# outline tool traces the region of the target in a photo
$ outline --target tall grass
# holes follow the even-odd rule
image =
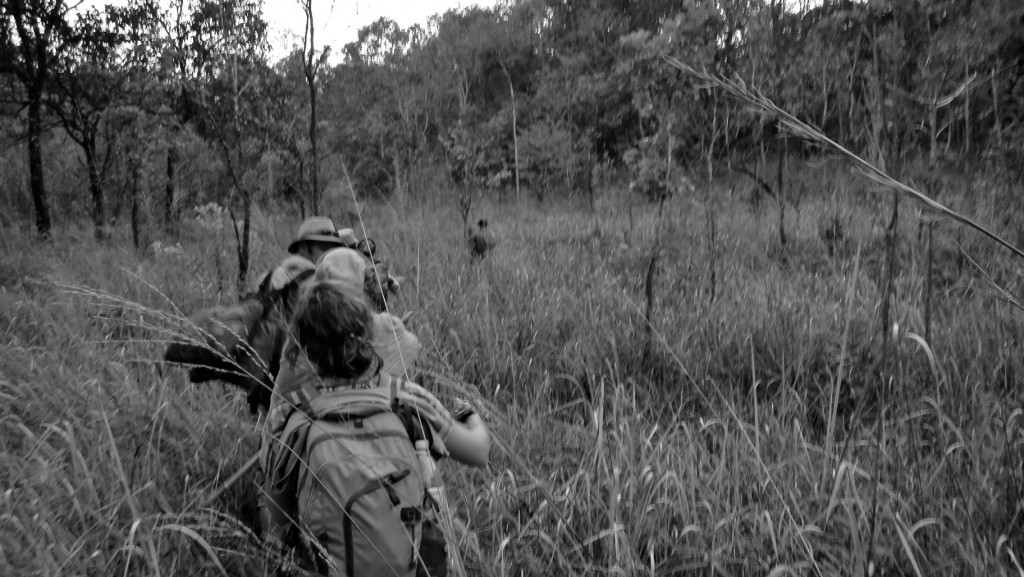
[[[362,206],[369,233],[384,244],[392,268],[405,277],[397,312],[416,311],[410,325],[423,340],[427,382],[442,397],[469,396],[485,416],[496,440],[488,470],[442,465],[460,534],[457,547],[471,575],[737,575],[1020,574],[1022,439],[1019,381],[1022,339],[1014,311],[957,261],[958,249],[948,229],[939,228],[932,342],[922,340],[923,248],[914,239],[916,221],[902,222],[894,340],[885,346],[875,315],[882,287],[882,250],[872,204],[821,192],[809,195],[787,224],[790,243],[782,258],[773,206],[754,211],[742,194],[718,198],[715,236],[705,234],[705,205],[697,198],[676,197],[666,206],[654,333],[660,346],[644,360],[643,277],[655,234],[656,207],[634,206],[633,231],[617,191],[606,190],[595,213],[572,205],[477,203],[473,211],[490,220],[500,243],[484,261],[470,260],[454,203]],[[0,439],[0,575],[251,575],[272,573],[276,562],[262,553],[255,533],[256,472],[207,503],[258,445],[258,429],[238,393],[220,385],[189,387],[181,370],[156,363],[175,317],[233,297],[233,258],[227,235],[191,222],[180,233],[181,252],[139,254],[88,240],[88,231],[67,230],[46,247],[10,232],[0,237],[0,393],[6,406]],[[267,270],[281,257],[296,220],[258,214],[255,271]],[[980,240],[966,239],[962,248],[1013,290],[1014,268]],[[837,211],[847,226],[832,258],[818,234]],[[715,301],[706,294],[711,254],[719,258]],[[994,212],[982,202],[978,219]],[[838,186],[857,186],[840,176]]]

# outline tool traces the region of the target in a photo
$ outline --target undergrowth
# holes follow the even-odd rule
[[[444,464],[449,496],[461,529],[457,547],[470,575],[1022,575],[1022,438],[1020,312],[1004,302],[961,255],[963,251],[1013,291],[1018,268],[982,241],[940,226],[935,235],[930,342],[923,339],[926,249],[912,217],[901,221],[891,325],[880,326],[879,307],[885,288],[884,204],[810,195],[789,217],[786,246],[781,245],[773,206],[752,207],[742,196],[674,198],[660,218],[656,207],[637,203],[629,220],[624,200],[605,190],[596,210],[566,205],[515,205],[478,201],[473,216],[488,217],[500,244],[484,259],[471,261],[454,204],[364,205],[363,222],[404,280],[396,312],[415,312],[410,325],[423,341],[427,382],[442,396],[469,396],[485,416],[496,439],[490,467],[480,471]],[[259,547],[255,509],[258,472],[219,492],[259,445],[259,428],[240,393],[222,385],[189,386],[182,370],[157,362],[185,314],[236,298],[234,253],[225,229],[190,220],[158,250],[129,251],[126,237],[99,245],[71,226],[45,246],[10,231],[0,236],[0,395],[7,408],[0,419],[0,575],[261,575],[275,569]],[[298,219],[256,214],[253,271],[266,271],[280,258]],[[661,237],[651,347],[646,343],[644,290],[651,250]]]

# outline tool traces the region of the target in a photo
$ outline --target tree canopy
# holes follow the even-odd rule
[[[652,196],[672,192],[686,179],[712,177],[718,163],[738,163],[782,151],[812,153],[804,144],[774,138],[780,129],[664,64],[664,54],[722,76],[738,79],[837,141],[879,162],[898,165],[913,157],[998,158],[1017,172],[1024,166],[1024,7],[1012,0],[829,0],[796,3],[779,0],[594,1],[520,0],[490,8],[470,7],[436,15],[424,26],[403,27],[384,17],[361,29],[356,40],[333,51],[341,60],[330,64],[330,51],[314,44],[272,63],[260,3],[251,1],[176,0],[169,5],[143,0],[99,11],[71,12],[62,0],[4,0],[0,23],[6,138],[26,141],[31,188],[40,233],[50,227],[43,157],[45,136],[58,129],[80,145],[90,184],[91,211],[99,235],[109,217],[105,189],[127,181],[121,152],[147,150],[136,162],[150,180],[167,179],[165,219],[171,223],[185,193],[178,188],[181,147],[205,146],[221,160],[210,167],[229,191],[201,193],[228,205],[249,198],[298,203],[302,211],[316,210],[322,191],[336,189],[347,175],[362,195],[425,194],[418,176],[426,166],[443,166],[452,185],[506,192],[519,187],[538,196],[587,192],[599,166],[626,171],[632,183]],[[124,146],[126,123],[144,123],[144,147]],[[154,168],[156,150],[163,150],[166,170]]]

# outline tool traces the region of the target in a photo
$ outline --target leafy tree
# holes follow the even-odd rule
[[[120,100],[127,79],[120,58],[119,49],[124,40],[115,27],[114,14],[91,10],[78,16],[73,31],[75,41],[61,59],[54,63],[53,81],[46,101],[68,136],[80,146],[84,155],[90,190],[95,238],[103,239],[106,226],[106,215],[103,180],[112,155],[115,137],[113,132],[105,122],[106,113]]]
[[[65,54],[75,37],[68,19],[69,8],[63,0],[4,0],[0,5],[0,60],[5,63],[3,71],[14,75],[22,90],[21,102],[27,110],[27,141],[30,185],[36,216],[36,228],[41,237],[48,238],[52,227],[45,182],[42,148],[42,136],[45,128],[43,115],[44,97],[54,63]]]
[[[191,121],[199,134],[209,141],[225,165],[232,185],[224,204],[241,208],[241,223],[232,211],[238,261],[238,291],[244,290],[248,275],[252,208],[261,164],[272,150],[270,135],[277,128],[273,112],[260,95],[274,83],[274,74],[266,62],[266,23],[262,17],[260,5],[249,0],[235,0],[228,2],[200,0],[191,13],[188,27],[189,49],[185,61],[197,74],[191,88],[195,93],[195,108],[197,113]]]

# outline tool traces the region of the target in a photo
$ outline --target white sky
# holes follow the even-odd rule
[[[455,8],[464,8],[474,5],[493,6],[496,0],[314,0],[313,7],[316,24],[315,37],[318,47],[327,44],[331,46],[334,59],[338,59],[345,44],[356,39],[359,30],[384,15],[395,22],[404,29],[416,23],[425,24],[430,16]],[[301,43],[304,26],[304,16],[298,0],[264,0],[264,14],[270,26],[269,35],[275,57],[280,57]]]
[[[494,6],[498,0],[313,0],[314,19],[316,23],[315,40],[318,48],[327,45],[331,45],[333,62],[339,61],[345,44],[356,39],[359,29],[368,25],[384,15],[405,28],[417,23],[425,24],[430,16],[444,12],[452,8],[466,8],[474,5]],[[264,16],[270,27],[268,34],[271,45],[272,59],[277,60],[301,44],[305,20],[298,0],[264,0]],[[125,4],[123,0],[70,0],[69,5],[77,5],[81,9],[108,4]]]

